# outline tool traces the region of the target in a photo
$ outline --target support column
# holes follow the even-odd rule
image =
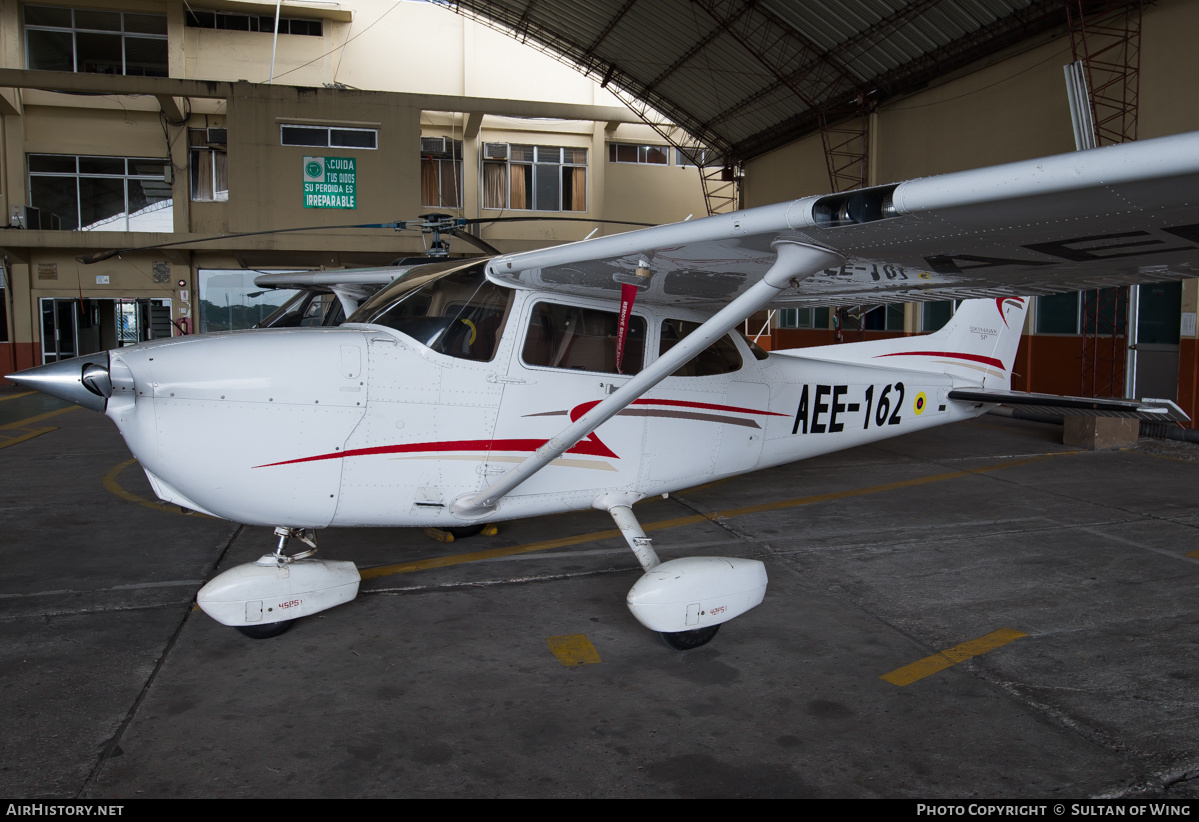
[[[1199,310],[1199,280],[1187,280],[1183,282],[1182,297],[1182,331],[1179,342],[1178,404],[1191,418],[1190,427],[1199,429],[1199,336],[1196,332],[1196,317]]]

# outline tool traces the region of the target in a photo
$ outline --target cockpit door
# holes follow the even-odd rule
[[[490,474],[502,474],[630,379],[643,366],[648,321],[637,313],[631,319],[620,370],[616,364],[617,312],[609,309],[530,297],[518,321],[518,335],[507,373],[497,379],[504,382],[504,395],[492,451],[485,469]],[[634,489],[639,472],[644,421],[635,408],[629,407],[518,488],[515,496],[540,494],[595,496],[609,489]]]

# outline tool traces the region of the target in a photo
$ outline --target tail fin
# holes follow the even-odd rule
[[[879,364],[944,373],[985,388],[1008,389],[1028,305],[1028,298],[1016,297],[965,300],[959,305],[949,323],[939,331],[929,335],[839,345],[786,352],[795,355],[837,361]]]

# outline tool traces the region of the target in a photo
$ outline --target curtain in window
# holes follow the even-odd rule
[[[430,158],[421,158],[421,188],[422,196],[421,201],[423,206],[439,206],[440,189],[438,177],[438,171],[436,161]]]
[[[191,145],[191,196],[193,200],[205,201],[213,199],[212,172],[213,152],[206,149],[206,131],[198,129],[191,129],[188,133],[189,144]]]
[[[510,207],[514,209],[530,209],[526,181],[526,172],[531,172],[531,166],[523,166],[513,165],[510,177]]]
[[[222,151],[213,151],[214,175],[214,182],[215,186],[214,199],[220,201],[228,201],[228,156],[226,152]]]
[[[456,208],[460,207],[459,197],[460,165],[458,161],[452,160],[440,160],[440,200],[438,205],[445,207]]]
[[[507,185],[507,169],[504,163],[484,163],[483,168],[484,175],[483,184],[483,207],[491,209],[502,209],[506,207],[505,197]]]
[[[576,211],[586,211],[587,202],[586,193],[586,168],[574,168],[570,170],[572,175],[571,195],[571,201],[568,206],[569,210]]]

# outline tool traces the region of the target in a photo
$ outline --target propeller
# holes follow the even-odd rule
[[[571,217],[543,217],[527,216],[466,219],[438,213],[430,213],[413,220],[376,223],[299,227],[227,234],[200,239],[184,240],[97,252],[76,257],[81,264],[88,265],[104,261],[126,253],[248,237],[309,231],[347,229],[392,229],[396,231],[419,231],[433,236],[429,256],[449,256],[449,243],[442,237],[443,233],[456,237],[489,254],[501,253],[488,243],[464,230],[469,226],[505,222],[558,221],[600,223],[641,227],[652,227],[653,223]]]

